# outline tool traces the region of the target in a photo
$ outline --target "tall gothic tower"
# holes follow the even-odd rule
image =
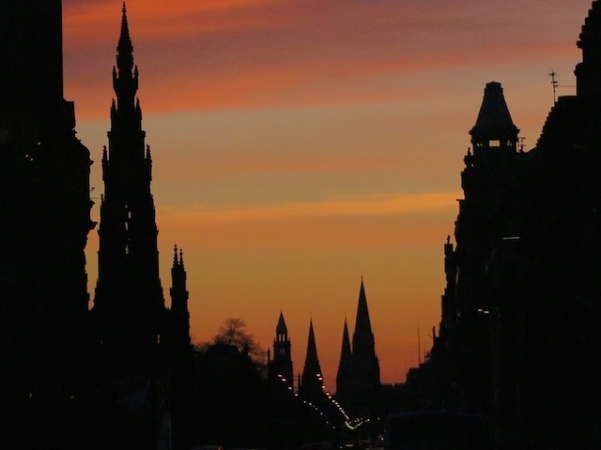
[[[277,381],[276,378],[280,379],[288,387],[293,388],[293,364],[291,356],[291,343],[288,334],[287,326],[282,312],[281,311],[276,328],[276,335],[273,344],[273,359],[269,363],[269,376],[273,381]]]
[[[95,295],[94,311],[98,321],[101,342],[112,353],[120,353],[123,361],[134,364],[148,363],[160,345],[166,313],[162,288],[159,276],[159,253],[157,247],[158,230],[155,220],[155,209],[150,187],[152,176],[152,161],[149,147],[145,146],[145,133],[142,129],[142,114],[139,101],[136,97],[138,86],[138,69],[134,65],[133,50],[124,2],[122,14],[121,30],[117,48],[116,66],[113,70],[113,85],[116,97],[111,106],[111,129],[108,133],[108,147],[103,150],[102,167],[105,190],[100,207],[98,267],[98,279]],[[139,356],[142,361],[134,361],[133,355]]]
[[[49,411],[42,405],[54,404],[57,410],[80,381],[78,370],[81,362],[89,301],[84,250],[89,232],[93,227],[90,217],[89,175],[91,163],[88,150],[76,138],[74,104],[63,99],[62,34],[62,9],[60,0],[3,0],[0,4],[0,59],[2,63],[2,82],[0,86],[0,360],[4,380],[0,388],[1,415],[0,448],[27,447],[37,439],[53,439],[52,433],[60,433],[59,413],[47,418],[48,434],[36,422]],[[25,425],[17,421],[21,413],[29,419]]]

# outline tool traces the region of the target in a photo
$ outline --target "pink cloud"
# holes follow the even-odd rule
[[[147,111],[247,107],[277,105],[312,105],[328,102],[334,103],[380,101],[390,98],[391,93],[375,84],[369,93],[357,87],[373,76],[466,67],[500,63],[527,64],[553,54],[558,59],[577,54],[575,44],[583,12],[577,8],[566,9],[562,2],[506,1],[501,9],[497,3],[462,0],[454,3],[387,0],[366,1],[320,0],[209,1],[195,0],[172,2],[145,0],[131,5],[129,11],[131,33],[141,73],[141,92],[152,92],[144,98]],[[78,71],[68,71],[69,83],[75,93],[94,86],[108,86],[103,95],[100,91],[91,94],[110,97],[110,74],[120,22],[120,10],[111,2],[101,1],[90,4],[73,4],[65,8],[65,19],[68,63]],[[81,113],[87,115],[90,110],[87,106]]]

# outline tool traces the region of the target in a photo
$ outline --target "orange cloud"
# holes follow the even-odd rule
[[[172,207],[158,207],[161,220],[161,229],[171,236],[199,248],[227,249],[278,248],[298,249],[367,248],[409,245],[416,245],[430,241],[432,235],[439,235],[441,240],[453,230],[449,228],[449,220],[456,212],[456,200],[458,193],[429,193],[410,195],[374,196],[370,198],[346,199],[321,202],[286,203],[274,205],[187,207],[183,209]]]
[[[411,214],[443,208],[454,205],[457,198],[462,197],[459,192],[445,193],[438,193],[401,194],[388,196],[382,195],[374,195],[367,198],[345,199],[323,202],[313,202],[272,205],[263,205],[223,208],[217,210],[213,207],[205,208],[196,208],[187,207],[183,213],[187,215],[198,217],[202,220],[210,222],[255,221],[283,220],[294,219],[301,217],[328,217],[403,214]],[[169,211],[165,211],[165,215],[173,215]]]

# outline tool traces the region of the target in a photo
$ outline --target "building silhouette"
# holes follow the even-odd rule
[[[169,422],[170,379],[190,352],[188,300],[183,254],[176,249],[172,271],[171,309],[165,307],[159,272],[155,210],[150,189],[152,162],[141,125],[141,109],[136,97],[139,75],[133,64],[133,51],[124,4],[113,82],[116,98],[112,106],[108,148],[103,151],[102,166],[105,191],[101,201],[100,224],[99,274],[93,309],[89,309],[85,252],[87,236],[96,224],[90,219],[91,205],[89,179],[91,161],[88,149],[76,138],[74,104],[63,99],[62,10],[61,0],[4,0],[0,6],[0,57],[4,63],[0,97],[0,362],[4,374],[0,389],[0,448],[124,448],[135,442],[138,448],[155,448]]]
[[[317,348],[312,320],[311,318],[309,328],[306,357],[301,378],[299,382],[298,391],[299,395],[306,400],[318,403],[322,401],[324,397],[323,382],[323,376],[318,357]]]
[[[187,353],[191,350],[190,327],[189,321],[190,317],[188,306],[189,293],[187,289],[187,275],[184,264],[183,249],[178,249],[177,244],[174,248],[174,256],[171,270],[172,284],[170,288],[171,307],[170,310],[170,319],[168,322],[166,336],[168,345],[173,353]]]
[[[104,147],[102,157],[102,173],[105,187],[100,206],[98,266],[98,278],[95,293],[93,313],[101,344],[119,365],[126,369],[154,364],[166,345],[178,345],[183,349],[189,348],[189,314],[187,308],[186,276],[182,251],[178,256],[176,247],[172,271],[171,310],[166,309],[159,272],[158,232],[154,202],[151,190],[152,162],[150,147],[145,144],[145,132],[142,128],[142,112],[137,95],[139,77],[138,67],[134,65],[133,49],[124,2],[122,11],[121,28],[117,48],[116,65],[113,69],[113,86],[116,96],[110,108],[111,129],[108,133],[108,147]]]
[[[354,330],[351,348],[348,327],[345,319],[340,360],[336,380],[336,397],[349,413],[356,415],[368,415],[376,411],[380,400],[379,396],[381,387],[379,362],[375,350],[375,339],[372,331],[363,279],[361,279],[360,289]]]
[[[19,419],[25,414],[32,423],[44,423],[38,427],[45,438],[57,438],[63,424],[49,415],[48,403],[66,409],[71,395],[79,387],[87,324],[88,300],[84,250],[88,233],[94,225],[90,218],[89,174],[91,162],[88,149],[76,138],[74,104],[63,98],[61,1],[6,0],[0,6],[0,57],[3,63],[0,91],[0,364],[3,368],[3,381],[0,388],[2,411],[0,421],[0,447],[15,448],[15,439],[23,437],[22,446],[34,439],[31,426]]]
[[[481,413],[491,421],[490,448],[597,448],[601,443],[601,390],[594,368],[600,364],[601,332],[598,325],[601,318],[601,191],[601,108],[601,2],[593,1],[578,40],[583,59],[576,67],[576,95],[559,96],[549,113],[535,147],[525,153],[520,147],[517,127],[513,124],[499,82],[487,83],[477,122],[470,131],[472,148],[467,153],[461,179],[464,193],[455,225],[455,246],[449,238],[444,246],[446,286],[442,299],[440,327],[427,361],[408,377],[407,384],[417,407],[467,409]]]
[[[293,362],[291,356],[291,343],[288,335],[288,331],[284,317],[281,311],[276,328],[276,333],[273,344],[273,357],[268,360],[268,376],[273,383],[281,384],[292,389],[294,388],[294,381]]]

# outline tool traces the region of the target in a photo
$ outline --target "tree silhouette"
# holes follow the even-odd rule
[[[221,344],[230,345],[236,347],[238,351],[248,356],[260,369],[266,364],[265,353],[253,335],[247,331],[245,321],[239,318],[226,318],[221,324],[219,328],[218,333],[213,339],[213,344]]]

